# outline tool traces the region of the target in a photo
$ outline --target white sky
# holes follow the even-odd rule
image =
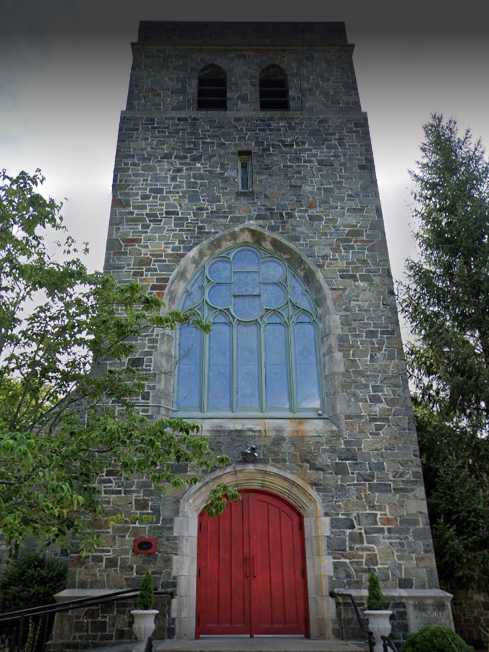
[[[434,111],[456,118],[461,128],[469,127],[489,148],[489,30],[485,2],[466,0],[450,10],[445,2],[354,0],[333,1],[251,0],[239,4],[232,0],[180,0],[171,4],[163,0],[141,0],[128,3],[114,0],[0,0],[0,165],[13,174],[22,168],[31,172],[39,166],[47,178],[46,190],[57,199],[68,198],[63,214],[74,237],[91,242],[90,267],[102,269],[109,214],[111,186],[119,116],[125,104],[131,61],[130,42],[137,39],[138,20],[345,20],[350,41],[356,45],[354,60],[363,109],[368,112],[376,168],[394,278],[401,277],[405,257],[415,253],[410,221],[410,182],[408,170],[414,168],[422,136],[422,125]]]

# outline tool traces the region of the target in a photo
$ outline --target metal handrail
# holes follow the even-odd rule
[[[131,597],[138,594],[138,590],[134,589],[128,589],[109,593],[103,595],[84,598],[80,598],[72,600],[52,603],[45,605],[0,613],[0,622],[7,622],[22,617],[38,615],[43,615],[46,613],[55,613],[61,611],[67,611],[73,608],[80,608],[84,606],[91,606],[91,603],[98,603],[115,601],[122,597]]]
[[[104,595],[81,598],[24,609],[0,613],[0,624],[17,623],[17,627],[14,634],[15,640],[14,649],[20,649],[19,645],[23,645],[25,627],[32,623],[31,619],[39,617],[39,628],[36,634],[36,650],[40,652],[44,651],[51,628],[49,618],[57,613],[95,606],[137,596],[140,591],[136,589],[127,589],[108,593]],[[174,591],[154,591],[155,596],[165,595],[170,597],[174,597]],[[152,652],[152,639],[148,639],[144,652]],[[37,640],[40,635],[41,639]]]
[[[352,605],[360,628],[366,637],[369,647],[369,652],[374,652],[375,644],[375,638],[373,634],[369,628],[365,624],[364,620],[361,615],[360,610],[357,604],[353,595],[348,593],[341,592],[341,594],[331,591],[329,596],[334,599],[341,597],[346,597],[350,599]]]
[[[399,652],[399,648],[391,638],[390,636],[381,636],[381,638],[383,645],[383,652]]]
[[[375,646],[375,638],[372,632],[365,624],[364,620],[361,615],[360,610],[353,595],[345,592],[337,593],[334,591],[330,591],[330,597],[334,599],[341,597],[345,597],[349,598],[353,607],[361,631],[366,635],[369,647],[369,652],[374,652]],[[390,636],[381,636],[381,639],[383,648],[383,652],[400,652],[398,647]]]

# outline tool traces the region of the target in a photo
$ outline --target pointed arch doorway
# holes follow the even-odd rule
[[[234,636],[308,635],[307,592],[303,517],[293,506],[283,499],[269,492],[248,489],[241,491],[241,500],[230,504],[222,515],[210,518],[206,513],[200,513],[198,532],[196,637],[208,635]]]

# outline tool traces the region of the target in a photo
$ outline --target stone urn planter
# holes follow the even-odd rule
[[[133,631],[138,641],[146,641],[151,636],[155,629],[155,618],[159,611],[155,609],[135,609],[130,611],[133,618]]]
[[[159,611],[154,608],[154,593],[153,580],[150,573],[147,571],[140,585],[139,593],[136,602],[136,608],[130,612],[133,617],[133,631],[138,641],[146,641],[153,633],[155,629],[155,618]]]
[[[367,610],[364,612],[368,619],[369,630],[371,631],[375,638],[375,652],[383,652],[383,647],[382,636],[389,636],[392,629],[390,619],[392,612],[391,610],[379,610]]]
[[[375,641],[374,652],[383,652],[383,645],[382,636],[389,636],[391,632],[391,627],[390,618],[393,612],[388,609],[389,604],[383,594],[378,577],[374,572],[370,572],[369,575],[367,609],[364,613],[368,618],[369,629],[373,634]]]

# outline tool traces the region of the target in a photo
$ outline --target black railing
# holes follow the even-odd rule
[[[366,624],[367,619],[361,615],[360,609],[354,598],[352,594],[342,592],[337,594],[335,591],[330,591],[330,598],[336,599],[340,597],[344,597],[349,599],[352,605],[359,627],[361,631],[364,635],[368,643],[369,648],[369,652],[374,652],[375,644],[375,637]]]
[[[109,593],[101,596],[83,598],[40,606],[31,608],[0,613],[0,651],[5,652],[45,652],[47,643],[49,639],[56,614],[77,609],[91,607],[124,599],[136,597],[140,591],[133,589],[127,589]],[[173,597],[173,591],[155,591],[155,595]],[[151,636],[146,643],[145,652],[152,652],[152,641]]]
[[[390,636],[387,637],[383,636],[381,638],[383,645],[383,652],[400,652],[399,648],[396,644],[391,638]]]
[[[375,637],[367,625],[368,619],[362,616],[360,609],[352,594],[342,592],[338,593],[331,591],[329,596],[336,600],[339,597],[344,597],[349,599],[352,605],[360,629],[365,636],[367,640],[369,648],[369,652],[374,652],[375,644]],[[382,636],[381,638],[383,646],[383,652],[401,652],[390,636]]]
[[[365,636],[368,642],[369,652],[374,652],[375,646],[375,638],[373,634],[366,623],[369,622],[367,618],[362,616],[360,609],[353,595],[345,592],[337,593],[331,590],[330,595],[331,598],[336,599],[340,597],[344,597],[349,599],[353,608],[360,629]],[[383,652],[400,652],[400,650],[396,644],[390,636],[383,636],[381,637],[383,648]]]

